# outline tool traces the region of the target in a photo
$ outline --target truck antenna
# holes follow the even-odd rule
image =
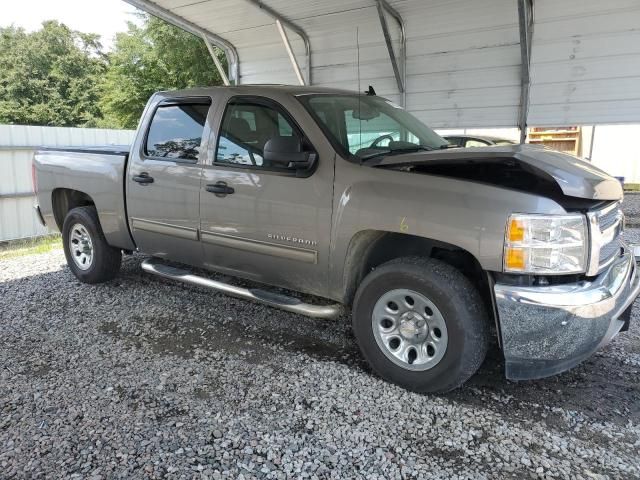
[[[359,145],[359,148],[362,148],[362,128],[361,105],[361,100],[362,94],[360,78],[360,62],[359,39],[359,28],[357,25],[356,30],[356,39],[357,61],[357,72],[358,94],[358,110],[359,132],[359,137],[358,141]],[[361,161],[362,164],[362,158]]]

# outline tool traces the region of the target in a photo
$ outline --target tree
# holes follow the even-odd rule
[[[221,80],[203,40],[157,18],[141,14],[141,26],[129,22],[128,32],[117,35],[114,50],[107,54],[103,52],[97,35],[77,32],[55,21],[44,22],[40,30],[30,33],[13,26],[0,29],[0,123],[60,126],[100,126],[110,128],[134,128],[149,97],[154,91],[221,84]]]
[[[102,99],[100,103],[105,119],[105,123],[123,128],[135,128],[146,103],[154,91],[188,88],[198,86],[221,85],[221,79],[202,39],[154,17],[142,15],[143,20],[142,27],[130,22],[126,33],[117,34],[114,51],[108,56],[108,67],[102,86]],[[221,52],[217,52],[224,64]]]
[[[30,33],[14,26],[0,28],[0,123],[63,126],[93,126],[101,117],[99,102],[99,79],[106,70],[106,63],[97,35],[77,32],[55,21],[46,21],[40,30]]]

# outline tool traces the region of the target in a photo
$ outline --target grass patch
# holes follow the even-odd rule
[[[624,191],[629,192],[640,192],[640,183],[625,183],[624,186]]]
[[[62,248],[62,240],[60,234],[54,234],[45,236],[0,243],[0,260],[28,255],[48,253],[54,250]]]

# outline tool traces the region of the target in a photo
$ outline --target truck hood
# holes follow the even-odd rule
[[[620,182],[591,164],[570,155],[555,151],[546,147],[525,145],[494,146],[427,151],[422,151],[384,157],[374,166],[394,168],[407,167],[412,170],[423,167],[424,174],[429,172],[431,166],[436,174],[442,174],[443,169],[438,170],[437,166],[449,168],[451,174],[446,176],[459,177],[473,180],[469,175],[464,176],[464,166],[483,164],[511,165],[515,163],[532,175],[547,176],[555,182],[565,196],[599,201],[618,200],[622,199],[623,191]],[[499,181],[483,177],[482,181],[500,185]]]

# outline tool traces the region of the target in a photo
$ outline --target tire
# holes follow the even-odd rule
[[[78,207],[70,210],[65,218],[62,231],[63,245],[68,266],[77,279],[84,283],[92,284],[104,282],[111,280],[118,274],[121,264],[121,250],[110,246],[104,236],[95,207],[90,206]]]
[[[390,261],[377,268],[365,277],[356,293],[353,306],[353,330],[361,352],[375,373],[386,380],[416,392],[446,392],[460,386],[476,372],[484,360],[489,344],[489,322],[485,307],[479,293],[467,277],[452,266],[435,259],[411,257]]]

